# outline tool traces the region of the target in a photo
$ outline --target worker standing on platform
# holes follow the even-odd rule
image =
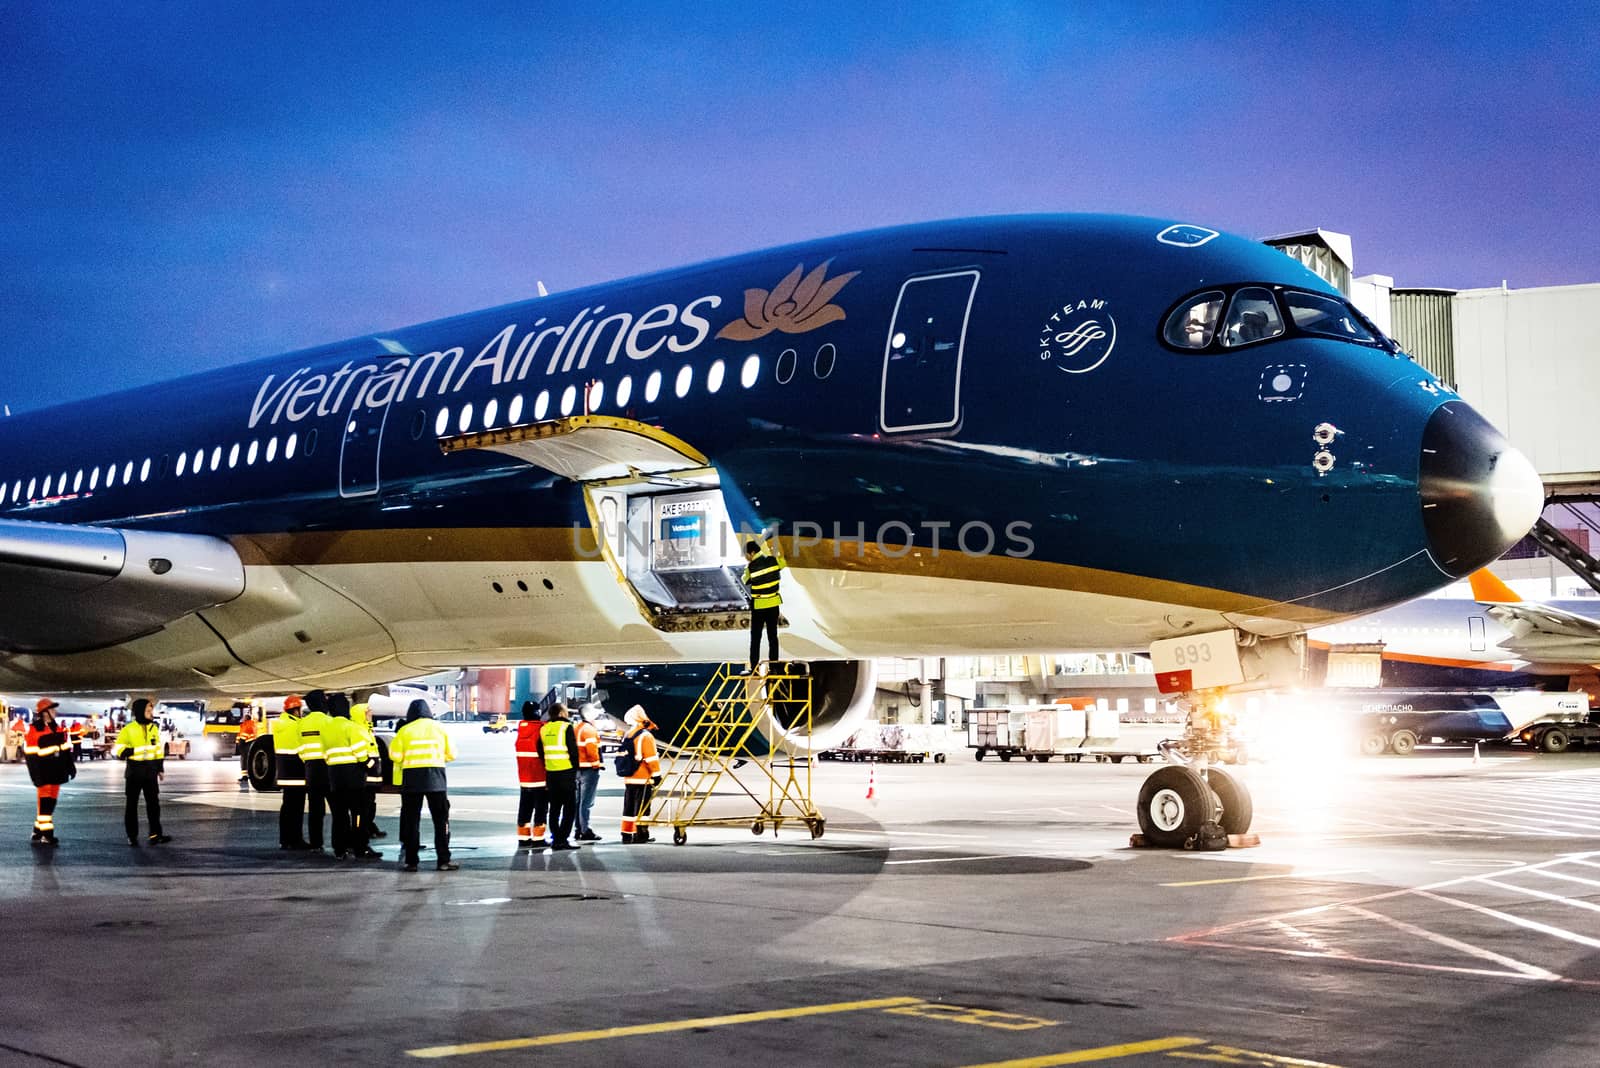
[[[60,844],[55,832],[53,816],[59,797],[61,786],[76,776],[76,756],[68,734],[57,722],[54,711],[60,705],[49,698],[42,698],[37,702],[35,715],[25,734],[24,753],[31,781],[36,788],[37,804],[31,844],[56,846]]]
[[[770,663],[776,663],[779,657],[778,628],[782,598],[780,592],[780,573],[787,565],[777,540],[773,539],[770,550],[764,550],[760,541],[752,539],[745,543],[746,568],[742,576],[751,597],[750,673],[758,671],[762,631],[766,632]]]
[[[241,788],[249,788],[249,749],[258,732],[258,727],[253,708],[247,708],[243,711],[236,742],[236,746],[240,760],[239,784]]]
[[[624,844],[644,844],[654,841],[648,830],[638,826],[638,820],[649,816],[652,796],[660,781],[661,771],[656,743],[650,728],[654,726],[641,706],[635,705],[624,715],[628,731],[623,740],[624,753],[617,760],[633,768],[626,776],[621,837]]]
[[[601,836],[593,832],[590,822],[592,807],[597,793],[602,764],[599,733],[594,724],[584,717],[580,709],[574,726],[577,743],[578,763],[576,824],[577,828],[576,840],[587,842],[601,841]]]
[[[322,853],[324,842],[324,818],[326,814],[329,782],[323,735],[328,722],[326,694],[321,689],[309,691],[303,700],[308,711],[300,718],[300,756],[304,766],[307,810],[307,840],[309,851]]]
[[[130,846],[138,846],[138,803],[141,793],[144,798],[149,824],[148,843],[164,844],[172,840],[162,832],[159,799],[159,784],[164,778],[165,745],[158,726],[154,721],[152,701],[141,698],[134,701],[131,709],[132,719],[119,733],[114,746],[114,756],[127,762],[126,783],[125,828]]]
[[[539,735],[542,724],[538,704],[530,700],[522,704],[515,746],[520,794],[517,820],[518,848],[542,849],[545,845],[546,819],[548,808],[548,796],[545,766],[539,750]]]
[[[306,794],[306,782],[304,766],[300,756],[301,746],[300,730],[303,701],[299,695],[290,695],[284,698],[281,714],[269,726],[274,745],[276,780],[281,792],[279,828],[280,848],[287,850],[304,850],[309,848],[304,833]]]
[[[351,705],[351,721],[358,733],[364,738],[366,751],[364,792],[362,796],[362,806],[355,816],[362,823],[361,838],[369,844],[373,840],[383,838],[387,834],[375,822],[377,795],[383,784],[382,753],[372,728],[369,705],[364,701]]]
[[[570,841],[576,814],[577,792],[576,768],[577,746],[576,735],[564,704],[558,702],[550,709],[550,719],[541,727],[538,738],[538,751],[545,770],[549,803],[549,822],[552,839],[551,850],[570,850],[579,848]]]
[[[422,804],[426,800],[434,827],[437,870],[456,871],[460,865],[450,860],[446,764],[454,759],[453,745],[446,731],[433,720],[428,702],[421,698],[411,701],[404,723],[396,733],[389,749],[394,768],[393,781],[401,789],[402,801],[400,833],[404,871],[418,871],[420,847],[420,819]]]

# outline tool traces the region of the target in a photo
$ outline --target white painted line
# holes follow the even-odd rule
[[[1311,951],[1331,957],[1339,957],[1348,956],[1345,952],[1329,945],[1309,933],[1281,921],[1274,920],[1271,925],[1296,942],[1305,946]]]
[[[1600,941],[1562,929],[1494,909],[1418,889],[1415,893],[1426,898],[1484,914],[1524,928],[1537,931],[1568,941],[1594,948],[1600,949]]]
[[[1600,888],[1600,880],[1594,880],[1552,871],[1547,869],[1540,869],[1532,873],[1549,878],[1579,883],[1593,887]]]
[[[1552,901],[1595,912],[1600,912],[1600,905],[1580,899],[1568,897],[1517,885],[1494,880],[1487,880],[1488,885],[1526,895],[1532,895],[1539,898]],[[1530,874],[1543,874],[1543,872],[1536,872]]]
[[[897,865],[964,862],[981,861],[993,859],[1039,858],[1058,859],[1073,859],[1054,854],[1032,853],[1005,853],[1007,854],[969,855],[935,858],[924,858],[908,860],[886,860],[885,865]]]
[[[1392,927],[1403,932],[1480,959],[1500,964],[1530,978],[1556,979],[1561,977],[1541,967],[1512,959],[1483,948],[1422,928],[1386,915],[1351,905],[1347,910]]]

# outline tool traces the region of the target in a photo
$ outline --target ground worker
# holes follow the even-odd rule
[[[386,837],[386,833],[375,823],[376,799],[383,783],[382,768],[382,754],[372,727],[368,705],[365,701],[351,705],[351,722],[365,741],[365,781],[361,807],[354,817],[362,824],[360,833],[363,841],[369,842]]]
[[[576,814],[577,790],[576,770],[577,744],[575,732],[567,716],[566,706],[559,701],[550,708],[550,718],[540,729],[538,737],[538,751],[544,765],[549,803],[549,822],[552,839],[551,850],[570,850],[579,848],[570,841]]]
[[[249,788],[249,749],[258,732],[258,728],[253,708],[247,708],[243,712],[236,743],[236,748],[240,761],[239,783],[241,788]]]
[[[780,590],[780,573],[787,565],[778,542],[773,539],[771,551],[763,551],[762,543],[752,538],[745,543],[746,568],[742,576],[751,596],[751,620],[749,665],[751,674],[758,670],[762,630],[766,632],[770,663],[779,659],[778,626],[782,601]]]
[[[30,841],[35,845],[60,846],[55,831],[53,816],[59,797],[61,786],[76,775],[75,754],[68,734],[56,721],[54,711],[60,705],[49,698],[42,698],[37,701],[35,714],[25,736],[24,753],[30,777],[37,794],[36,816]]]
[[[597,793],[602,764],[599,733],[597,728],[580,712],[574,725],[578,751],[578,797],[576,821],[577,829],[575,840],[589,842],[601,841],[601,836],[593,832],[590,822],[591,811]]]
[[[364,808],[367,748],[364,737],[351,721],[348,697],[341,692],[328,695],[328,722],[324,729],[323,740],[329,778],[329,800],[333,854],[338,860],[353,857],[371,859],[380,856],[368,847],[362,833],[365,821],[357,817],[357,810]]]
[[[647,829],[638,827],[638,820],[649,817],[651,797],[660,780],[661,770],[655,739],[650,729],[654,726],[641,706],[635,704],[624,716],[628,731],[623,740],[623,753],[617,760],[633,767],[625,776],[625,785],[621,840],[626,844],[645,844],[654,840]]]
[[[401,788],[402,801],[400,833],[404,871],[418,871],[420,847],[420,819],[422,804],[426,800],[434,829],[437,870],[456,871],[460,865],[450,860],[446,764],[454,759],[454,748],[448,733],[433,720],[428,701],[416,698],[410,704],[404,722],[391,741],[390,754],[394,766],[393,783]]]
[[[143,794],[149,825],[148,843],[164,844],[172,840],[162,832],[159,799],[159,784],[164,778],[165,744],[154,718],[152,701],[141,697],[133,702],[130,722],[119,732],[112,755],[127,762],[126,779],[125,828],[130,847],[139,845],[138,800]]]
[[[292,694],[284,698],[282,712],[269,726],[274,745],[276,779],[281,791],[279,830],[280,848],[287,850],[304,850],[309,848],[304,833],[306,794],[305,770],[300,755],[302,745],[300,736],[301,716],[304,706],[302,697]]]
[[[548,797],[545,766],[538,748],[539,735],[542,724],[538,703],[526,700],[522,705],[515,746],[520,791],[517,821],[518,848],[541,849],[545,847],[546,820]]]
[[[73,720],[66,728],[69,736],[75,760],[81,760],[83,755],[83,744],[86,731],[86,724],[81,720]]]
[[[305,712],[300,719],[300,757],[303,763],[306,788],[307,820],[307,846],[310,852],[324,853],[324,818],[326,814],[329,783],[323,736],[328,720],[326,694],[321,689],[309,691],[304,698]]]

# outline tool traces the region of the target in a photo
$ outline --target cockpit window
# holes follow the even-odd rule
[[[1307,292],[1289,290],[1282,294],[1289,313],[1298,329],[1306,333],[1377,345],[1377,340],[1348,305],[1341,300]]]
[[[1219,290],[1200,294],[1187,300],[1170,314],[1164,330],[1164,337],[1167,343],[1177,348],[1195,350],[1207,348],[1215,334],[1225,300],[1225,294]]]
[[[1258,287],[1247,287],[1236,291],[1230,304],[1222,341],[1224,347],[1234,348],[1280,336],[1285,332],[1285,325],[1270,290]]]

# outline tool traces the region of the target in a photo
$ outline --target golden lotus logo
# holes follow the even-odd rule
[[[844,310],[830,302],[860,271],[826,278],[831,259],[804,274],[804,264],[797,265],[771,292],[757,288],[746,289],[744,315],[725,326],[716,337],[742,341],[759,339],[776,330],[791,334],[804,333],[846,318]]]

